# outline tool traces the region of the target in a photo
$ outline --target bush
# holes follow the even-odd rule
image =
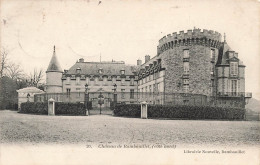
[[[222,119],[235,120],[239,120],[244,119],[245,109],[241,108],[229,108],[221,107],[201,106],[179,105],[148,105],[148,117],[151,118],[168,118],[189,119]],[[114,114],[117,116],[140,117],[141,113],[141,105],[137,104],[128,104],[126,105],[117,105]]]
[[[21,103],[21,108],[20,113],[26,113],[39,114],[43,114],[47,115],[48,113],[48,105],[47,103],[37,102],[24,102],[26,103]]]
[[[56,102],[55,105],[55,115],[84,115],[82,116],[86,115],[86,109],[83,103],[68,103],[60,102]]]

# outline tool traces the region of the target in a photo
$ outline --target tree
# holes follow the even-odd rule
[[[12,79],[13,80],[20,79],[26,75],[24,74],[22,69],[21,69],[19,64],[16,64],[12,62],[11,62],[9,63],[8,64],[6,70],[7,70],[6,73],[6,75]]]
[[[30,80],[29,80],[32,86],[38,87],[39,83],[43,80],[43,72],[44,74],[43,69],[38,70],[35,68],[34,67],[34,72],[32,73],[30,73]]]
[[[1,50],[1,57],[0,62],[1,60],[0,66],[1,64],[0,69],[0,77],[1,79],[4,75],[4,72],[7,68],[7,59],[8,53],[6,49],[5,48],[1,48],[0,52]]]

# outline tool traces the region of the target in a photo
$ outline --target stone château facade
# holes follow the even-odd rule
[[[68,95],[73,92],[80,93],[85,91],[85,84],[88,84],[89,88],[90,97],[95,103],[95,93],[107,93],[107,107],[111,99],[110,94],[113,93],[113,85],[117,83],[117,90],[120,94],[118,98],[118,102],[131,103],[145,101],[152,104],[169,104],[175,102],[188,102],[193,100],[193,103],[212,102],[213,104],[237,106],[244,107],[245,103],[245,97],[252,97],[245,94],[245,66],[238,57],[238,53],[232,50],[228,45],[224,36],[224,42],[221,41],[221,34],[210,30],[193,29],[186,32],[182,31],[178,34],[176,33],[170,34],[160,39],[157,48],[157,55],[150,59],[149,55],[145,55],[145,61],[142,65],[142,60],[137,60],[137,66],[127,65],[123,62],[85,62],[82,58],[68,70],[61,71],[56,55],[55,50],[48,68],[46,72],[47,76],[46,93],[65,93]],[[129,93],[126,98],[123,93]],[[204,97],[195,97],[197,96],[206,96]]]

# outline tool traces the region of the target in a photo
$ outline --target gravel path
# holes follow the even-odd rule
[[[254,121],[211,121],[189,120],[163,120],[128,118],[116,117],[105,115],[79,116],[52,116],[36,115],[22,114],[12,111],[4,110],[6,111],[0,111],[0,142],[7,144],[13,143],[16,144],[20,143],[41,144],[107,144],[111,145],[116,144],[165,144],[169,145],[174,144],[180,146],[250,146],[260,146],[260,122]]]

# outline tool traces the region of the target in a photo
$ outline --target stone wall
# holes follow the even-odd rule
[[[183,63],[183,49],[189,49],[190,58],[189,59],[189,93],[211,95],[211,89],[210,91],[211,83],[211,67],[210,50],[212,48],[198,45],[193,46],[181,46],[171,49],[167,51],[162,54],[162,67],[166,67],[165,84],[165,91],[174,93],[175,92],[179,93],[183,93],[183,76],[184,72]]]

